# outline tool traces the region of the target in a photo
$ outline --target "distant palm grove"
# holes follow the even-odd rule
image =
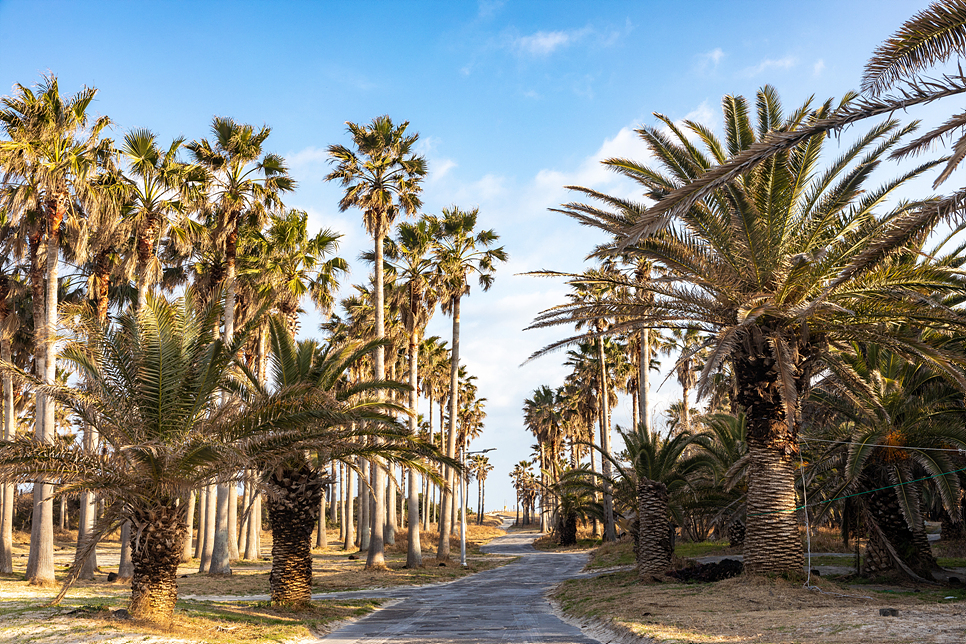
[[[818,530],[833,530],[855,548],[858,574],[899,576],[932,583],[940,569],[929,544],[926,521],[941,523],[941,540],[966,540],[963,521],[966,474],[966,282],[964,278],[963,187],[936,194],[921,191],[926,176],[936,191],[955,183],[955,171],[966,154],[966,115],[959,111],[928,132],[901,120],[905,110],[966,92],[960,64],[966,52],[966,1],[941,0],[910,19],[867,62],[860,93],[788,107],[770,85],[752,97],[724,96],[721,135],[699,122],[677,121],[655,112],[657,124],[636,130],[649,152],[647,163],[625,158],[605,159],[603,164],[636,185],[638,198],[625,198],[571,185],[578,198],[557,211],[604,234],[598,247],[586,249],[593,264],[578,274],[542,270],[535,275],[567,279],[569,299],[537,315],[532,327],[576,329],[530,358],[565,349],[566,381],[538,387],[522,405],[526,425],[536,438],[534,459],[520,461],[511,474],[525,520],[538,520],[563,544],[576,544],[581,527],[604,541],[633,536],[639,578],[648,583],[670,571],[675,538],[727,540],[743,554],[745,572],[786,574],[802,570],[804,550]],[[651,388],[661,367],[683,392],[656,427]],[[615,428],[624,441],[620,451],[611,448],[611,411],[621,394],[632,398],[632,426]],[[951,140],[946,153],[929,152]]]
[[[408,526],[407,568],[422,566],[419,531],[437,525],[442,537],[435,557],[445,562],[459,509],[457,490],[466,469],[483,481],[492,467],[480,454],[465,469],[459,456],[484,427],[485,402],[459,358],[461,301],[478,285],[485,292],[507,256],[496,233],[481,226],[477,210],[452,207],[432,216],[420,210],[427,163],[414,149],[419,135],[387,116],[348,126],[348,144],[329,146],[331,172],[317,178],[337,183],[344,192],[338,208],[358,212],[372,238],[372,276],[346,299],[335,301],[349,264],[339,256],[339,232],[310,229],[307,213],[284,206],[297,187],[282,157],[270,152],[269,130],[215,116],[206,137],[162,141],[148,129],[122,130],[107,117],[91,117],[92,87],[68,95],[51,74],[0,99],[0,362],[4,414],[0,450],[0,573],[11,573],[14,522],[31,533],[26,578],[31,584],[54,584],[54,514],[66,528],[68,501],[79,504],[77,551],[59,596],[77,579],[92,578],[99,540],[121,531],[120,580],[131,579],[131,615],[156,621],[169,618],[177,600],[177,566],[196,557],[202,574],[229,575],[233,561],[259,559],[264,511],[272,536],[271,602],[299,606],[311,598],[312,546],[326,546],[326,522],[338,524],[343,548],[367,551],[366,569],[385,569],[385,545],[394,543],[396,530]],[[296,340],[301,306],[310,302],[325,316],[318,340]],[[439,307],[452,318],[452,338],[424,337],[424,329]],[[430,401],[424,417],[417,410],[420,393]]]

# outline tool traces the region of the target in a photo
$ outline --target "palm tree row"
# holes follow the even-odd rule
[[[710,411],[725,410],[743,430],[742,449],[734,450],[734,432],[693,449],[738,459],[726,471],[730,490],[744,485],[740,500],[721,495],[719,511],[743,516],[745,568],[751,572],[784,572],[801,568],[804,492],[823,509],[818,518],[837,522],[847,535],[863,531],[869,538],[867,571],[898,570],[927,580],[934,564],[922,525],[929,498],[951,526],[962,522],[960,448],[964,447],[962,391],[966,390],[961,248],[928,247],[934,231],[959,208],[962,190],[947,196],[896,200],[897,189],[941,166],[934,188],[943,183],[964,156],[961,140],[947,157],[926,160],[875,186],[872,175],[888,161],[917,154],[962,124],[961,114],[922,136],[890,115],[898,110],[963,92],[966,80],[956,73],[926,82],[920,74],[933,63],[963,54],[966,14],[962,0],[942,0],[916,16],[878,50],[866,69],[865,95],[850,93],[838,102],[809,100],[787,113],[773,87],[764,86],[752,101],[729,95],[722,100],[723,138],[702,124],[655,115],[662,127],[643,126],[637,131],[655,161],[649,166],[630,159],[607,159],[604,164],[640,187],[640,200],[626,199],[571,185],[585,200],[564,204],[559,211],[608,236],[591,254],[600,267],[566,277],[574,289],[571,301],[539,314],[534,327],[576,326],[586,332],[564,338],[535,355],[566,346],[665,331],[679,344],[674,370],[684,390],[678,436],[702,436],[702,422],[691,417],[690,392],[711,401]],[[671,491],[638,479],[634,510],[641,519],[672,511],[645,509],[671,503]],[[827,133],[876,115],[887,115],[827,162]],[[606,470],[597,477],[604,496],[626,476],[609,477]],[[602,457],[613,459],[601,435]],[[884,93],[903,83],[896,96]],[[688,483],[695,496],[701,484]],[[642,573],[661,569],[642,565]]]
[[[507,258],[493,231],[475,231],[478,212],[452,208],[401,228],[384,257],[383,244],[397,213],[414,214],[426,162],[410,151],[417,138],[385,116],[349,130],[358,153],[337,145],[331,148],[335,169],[327,178],[347,186],[341,208],[360,207],[376,242],[376,275],[367,314],[349,324],[330,324],[328,341],[295,343],[300,306],[306,295],[328,316],[347,263],[335,255],[341,235],[330,230],[309,234],[307,213],[285,208],[282,198],[296,188],[283,159],[264,150],[270,132],[216,116],[210,138],[161,146],[147,129],[128,132],[119,147],[104,135],[111,121],[86,116],[95,89],[62,98],[56,78],[48,75],[35,90],[18,84],[0,108],[0,355],[4,400],[0,471],[6,479],[0,501],[0,569],[11,571],[12,482],[33,484],[35,501],[27,579],[40,585],[53,582],[52,495],[82,494],[78,553],[69,579],[93,574],[95,546],[104,535],[122,526],[121,577],[133,577],[132,611],[146,617],[170,615],[176,593],[173,571],[190,554],[196,495],[199,515],[195,553],[204,573],[231,574],[230,561],[239,558],[238,515],[246,557],[258,556],[263,495],[273,531],[272,601],[307,602],[311,579],[310,536],[321,511],[321,497],[338,462],[344,476],[371,462],[374,503],[368,522],[370,567],[383,567],[386,471],[403,464],[409,471],[410,565],[420,566],[418,476],[440,487],[451,511],[456,448],[482,429],[483,400],[467,387],[459,362],[459,305],[475,272],[484,291],[492,284],[495,264]],[[423,391],[432,401],[449,404],[448,458],[417,432],[418,364],[429,363]],[[453,351],[437,340],[422,342],[423,331],[438,302],[454,315]],[[408,351],[386,374],[387,312],[406,334]],[[84,430],[83,442],[56,441],[55,408],[63,409]],[[57,383],[60,366],[75,374],[75,387]],[[27,391],[36,394],[33,405],[14,405]],[[33,418],[35,436],[28,440],[20,429]],[[172,305],[156,290],[181,294]],[[246,492],[240,513],[237,498],[240,483]],[[162,541],[146,543],[145,530]]]

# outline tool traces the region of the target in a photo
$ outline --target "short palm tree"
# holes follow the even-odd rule
[[[838,378],[838,364],[811,396],[819,414],[809,435],[819,439],[816,462],[811,469],[821,483],[821,493],[828,499],[852,496],[848,501],[863,513],[869,536],[865,569],[870,574],[898,571],[931,581],[937,565],[925,535],[923,497],[926,486],[936,489],[939,502],[952,517],[960,519],[960,483],[953,451],[966,447],[966,432],[963,428],[962,395],[942,374],[922,363],[912,363],[875,345],[853,345],[839,356],[841,364],[847,365],[847,379]],[[824,510],[815,515],[819,521]]]
[[[420,206],[421,181],[427,171],[425,158],[413,152],[419,134],[407,134],[408,122],[395,125],[388,116],[379,116],[368,125],[346,123],[357,152],[341,145],[333,145],[327,150],[336,168],[326,176],[326,180],[339,182],[346,190],[339,204],[341,212],[355,206],[362,210],[364,224],[374,241],[374,279],[375,337],[381,340],[385,335],[385,314],[383,250],[384,241],[398,213],[414,214]],[[386,515],[385,472],[377,463],[374,484],[375,500],[369,551],[366,568],[383,568],[385,564],[383,524]],[[381,381],[385,376],[385,358],[383,346],[379,344],[374,353],[374,378]]]
[[[564,212],[614,235],[614,242],[599,249],[599,255],[623,254],[648,259],[667,271],[667,277],[646,287],[655,297],[653,303],[632,298],[609,302],[603,313],[626,321],[624,327],[659,326],[703,331],[708,357],[698,381],[698,394],[706,393],[715,375],[727,362],[736,381],[736,404],[747,413],[749,465],[745,569],[757,572],[797,570],[802,564],[802,548],[794,511],[800,401],[807,395],[813,377],[826,366],[833,346],[844,341],[877,342],[904,356],[917,356],[961,381],[954,353],[931,345],[899,323],[913,319],[920,328],[957,329],[965,320],[937,298],[962,290],[950,269],[926,263],[883,264],[887,255],[906,252],[906,244],[930,229],[920,220],[918,203],[901,202],[889,208],[883,202],[897,187],[935,164],[927,163],[875,189],[863,187],[884,156],[912,129],[888,120],[859,135],[856,142],[823,172],[818,163],[825,135],[811,135],[683,210],[671,208],[655,219],[643,204],[579,189],[605,206],[569,203]],[[757,124],[753,124],[746,99],[730,95],[722,101],[726,138],[723,142],[700,123],[685,124],[708,151],[704,154],[672,120],[660,117],[672,134],[647,126],[638,131],[664,171],[617,158],[608,164],[641,184],[647,196],[658,201],[682,185],[702,180],[707,168],[736,157],[774,130],[791,134],[833,111],[831,101],[815,108],[808,102],[785,117],[775,90],[765,86],[756,97]],[[542,315],[539,324],[565,324],[600,312],[565,306]]]
[[[384,381],[349,379],[349,373],[361,371],[359,363],[369,355],[378,340],[319,346],[313,341],[295,342],[282,321],[274,318],[270,323],[275,391],[263,390],[251,400],[300,400],[305,411],[320,416],[300,427],[260,433],[251,437],[245,447],[253,468],[262,473],[273,536],[271,585],[271,597],[274,604],[297,605],[310,601],[312,576],[311,536],[318,519],[325,486],[330,483],[326,464],[337,461],[354,468],[357,457],[380,458],[425,472],[424,459],[439,460],[439,452],[411,435],[387,414],[404,412],[404,408],[382,400],[378,393],[387,390],[406,391],[406,385]],[[315,460],[307,456],[310,451],[320,456]]]

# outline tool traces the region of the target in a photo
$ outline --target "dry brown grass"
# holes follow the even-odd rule
[[[792,581],[780,578],[743,576],[712,584],[638,584],[635,571],[608,574],[593,578],[568,581],[555,591],[554,597],[568,614],[580,618],[597,618],[612,623],[615,628],[664,641],[709,642],[848,642],[858,644],[878,644],[882,642],[963,642],[964,628],[961,603],[943,603],[942,597],[949,590],[912,589],[891,591],[843,588],[823,579],[813,579],[827,594],[804,589],[800,580]],[[899,608],[899,618],[881,617],[877,611],[882,607]],[[873,598],[835,596],[830,593],[865,595]]]

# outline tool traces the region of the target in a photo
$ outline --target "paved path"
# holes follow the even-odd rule
[[[586,561],[586,554],[548,553],[537,551],[531,546],[534,534],[511,534],[495,539],[483,551],[496,554],[519,555],[520,559],[507,565],[442,585],[326,594],[324,598],[349,597],[391,597],[400,601],[331,633],[321,641],[331,644],[368,643],[424,643],[477,642],[597,644],[597,640],[591,639],[553,615],[543,593],[567,578],[578,576]]]

